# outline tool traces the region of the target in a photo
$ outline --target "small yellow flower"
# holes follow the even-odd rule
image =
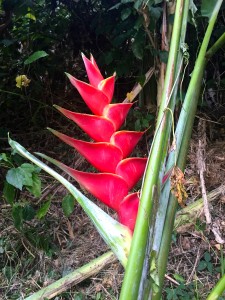
[[[130,93],[129,91],[126,95],[126,99],[127,98],[129,102],[133,102],[132,101],[134,97],[134,95],[132,91]]]
[[[22,86],[27,87],[28,87],[31,80],[26,77],[28,76],[24,75],[20,75],[16,77],[16,87],[20,88],[21,90]]]

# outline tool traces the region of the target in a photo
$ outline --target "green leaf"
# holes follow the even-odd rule
[[[15,187],[10,184],[6,181],[4,183],[3,194],[7,202],[11,205],[13,205],[15,197]]]
[[[66,217],[70,217],[68,216],[73,212],[74,208],[74,197],[70,194],[69,194],[65,196],[62,201],[62,205],[63,211],[66,216]]]
[[[36,216],[37,216],[38,219],[40,219],[44,217],[47,213],[49,209],[51,203],[51,199],[49,200],[42,205],[37,212]]]
[[[41,180],[38,174],[34,173],[32,175],[32,186],[28,186],[26,187],[28,191],[32,193],[35,197],[40,197],[41,195]]]
[[[1,153],[0,156],[0,162],[2,160],[6,162],[9,162],[8,158],[6,154],[7,153]]]
[[[166,65],[168,61],[168,51],[159,51],[159,55],[161,62],[165,63]]]
[[[131,8],[125,8],[125,9],[121,11],[121,17],[122,21],[126,20],[130,15],[132,12]]]
[[[17,204],[13,206],[12,211],[12,215],[14,222],[14,226],[19,230],[21,229],[23,221],[23,207],[21,207],[21,206]]]
[[[162,8],[160,7],[151,7],[150,11],[150,15],[156,22],[160,17],[162,12]]]
[[[7,172],[6,177],[7,182],[13,186],[21,190],[22,190],[24,179],[24,171],[22,169],[18,168],[12,168]]]
[[[214,9],[215,5],[217,4],[217,0],[202,0],[201,7],[201,14],[203,17],[207,17],[210,18]]]
[[[212,261],[211,260],[211,256],[209,252],[205,252],[204,254],[204,258],[206,262]]]
[[[45,57],[49,55],[44,51],[37,51],[35,52],[27,58],[24,62],[25,65],[30,64],[39,59]]]
[[[142,31],[140,30],[136,35],[133,42],[131,46],[133,53],[135,56],[137,58],[141,60],[143,57],[144,52],[144,48],[145,38]]]
[[[176,280],[181,283],[186,281],[185,280],[180,274],[175,273],[173,276],[175,280]]]
[[[36,21],[36,19],[35,15],[34,15],[31,13],[27,13],[25,16],[26,18]]]
[[[23,206],[22,215],[23,220],[28,221],[32,220],[35,217],[36,213],[36,212],[33,207],[29,204],[27,204],[27,206],[26,204],[24,208]]]
[[[23,166],[26,165],[30,165],[28,164],[24,164],[22,165],[21,166],[17,168],[21,173],[23,176],[23,185],[27,186],[31,186],[33,185],[32,172],[32,168],[29,167],[33,165],[27,166]]]
[[[202,270],[206,269],[207,265],[206,261],[205,260],[201,260],[199,263],[198,267],[197,268],[198,271],[202,271]]]

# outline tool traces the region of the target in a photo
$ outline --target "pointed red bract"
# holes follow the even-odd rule
[[[116,131],[112,136],[109,142],[115,145],[121,149],[123,153],[123,158],[125,158],[130,155],[136,145],[137,144],[144,133],[145,132],[127,131]]]
[[[119,103],[117,104],[110,104],[106,106],[103,112],[103,116],[104,116],[109,119],[113,122],[116,129],[117,130],[121,127],[124,122],[129,110],[133,104],[131,103]]]
[[[98,86],[98,89],[102,91],[108,98],[109,99],[109,103],[111,103],[112,97],[113,97],[115,81],[115,75],[112,76],[107,78],[101,81]]]
[[[121,150],[117,147],[109,143],[93,143],[75,139],[49,128],[49,130],[63,141],[76,149],[82,155],[97,169],[102,172],[113,173],[115,173],[116,168],[118,164],[122,159],[122,154]]]
[[[109,120],[104,117],[91,115],[87,114],[76,113],[65,109],[55,105],[56,109],[57,109],[64,115],[68,118],[73,121],[88,134],[91,138],[97,142],[109,142],[112,135],[115,131],[115,129],[113,123]]]
[[[76,180],[82,186],[99,200],[101,201],[114,210],[118,211],[121,202],[128,193],[128,187],[125,181],[119,176],[114,174],[108,173],[92,173],[82,172],[71,168],[61,163],[59,167]]]
[[[135,225],[138,211],[140,200],[138,194],[139,193],[132,193],[125,197],[123,201],[121,203],[119,208],[118,215],[119,222],[128,227],[132,232],[134,229]]]
[[[92,61],[87,58],[84,54],[82,54],[82,58],[85,65],[85,66],[90,83],[92,85],[97,88],[99,83],[104,79],[96,63],[93,59],[93,57],[92,56]]]
[[[90,56],[90,60],[93,65],[95,66],[99,73],[101,73],[95,60],[92,54]]]
[[[116,174],[119,175],[127,182],[129,189],[132,189],[142,176],[144,172],[146,166],[147,158],[128,158],[123,160],[118,164],[118,165],[116,169]]]
[[[103,113],[104,108],[110,103],[111,99],[107,99],[109,98],[100,90],[95,87],[84,82],[76,79],[76,78],[69,74],[67,74],[68,77],[73,86],[75,86],[85,102],[92,112],[97,115],[102,115]]]

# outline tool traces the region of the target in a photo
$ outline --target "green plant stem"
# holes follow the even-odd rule
[[[225,34],[224,32],[221,36],[213,45],[207,52],[206,55],[206,59],[210,59],[225,43]]]
[[[219,298],[225,290],[225,275],[223,275],[223,276],[218,282],[211,292],[210,293],[207,298],[207,300],[214,300],[219,299]]]
[[[199,97],[204,70],[206,63],[205,56],[210,38],[213,30],[222,1],[223,0],[219,0],[216,4],[209,22],[201,47],[192,75],[179,119],[176,131],[176,150],[178,154],[177,166],[182,170],[183,170],[185,166],[187,153],[192,132],[193,125]],[[170,246],[174,224],[174,221],[177,208],[177,199],[170,193],[169,203],[166,216],[161,245],[160,246],[158,261],[159,290],[152,299],[159,300],[161,296],[164,279]],[[175,152],[171,151],[168,160],[168,168],[174,163],[175,157]],[[167,182],[166,185],[171,183]]]
[[[150,154],[149,160],[143,184],[143,187],[141,195],[141,199],[136,224],[132,241],[131,251],[129,257],[121,292],[120,297],[121,300],[137,300],[143,265],[145,256],[149,230],[149,224],[154,218],[154,213],[156,210],[152,208],[157,206],[157,193],[160,189],[160,181],[159,177],[162,177],[162,170],[164,163],[168,142],[168,133],[167,129],[170,122],[170,115],[164,112],[165,108],[168,107],[174,80],[174,76],[177,58],[183,12],[183,0],[178,0],[176,6],[173,34],[171,41],[171,44],[168,61],[164,88],[157,122],[155,138]]]
[[[114,254],[110,251],[93,260],[87,264],[74,271],[69,274],[37,292],[26,298],[23,300],[34,300],[51,299],[56,296],[70,288],[76,284],[77,284],[102,270],[104,267],[117,260]]]

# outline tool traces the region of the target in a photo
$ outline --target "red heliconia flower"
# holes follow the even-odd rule
[[[132,103],[125,103],[111,104],[114,90],[115,80],[115,75],[104,79],[93,57],[87,58],[82,54],[82,56],[90,83],[86,83],[75,78],[69,74],[67,75],[71,83],[78,91],[88,107],[93,114],[85,114],[73,112],[55,105],[58,110],[68,118],[72,120],[92,138],[95,142],[87,142],[73,138],[52,129],[49,130],[64,142],[73,147],[91,163],[101,173],[89,173],[75,170],[61,163],[58,166],[75,179],[88,191],[98,199],[117,212],[119,221],[133,231],[135,225],[137,213],[139,205],[139,198],[138,193],[127,194],[131,190],[143,175],[147,160],[146,158],[139,158],[135,157],[127,158],[131,153],[142,136],[145,132],[125,131],[118,131],[124,122]]]

